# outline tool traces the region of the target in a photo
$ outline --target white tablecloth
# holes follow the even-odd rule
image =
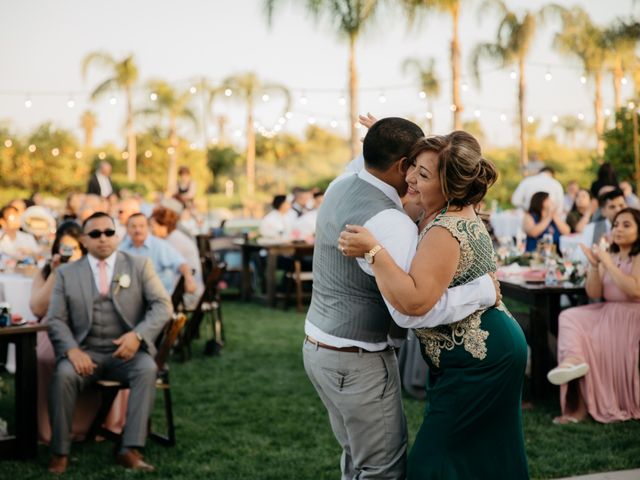
[[[494,231],[495,237],[499,239],[502,237],[515,237],[524,235],[523,227],[524,212],[521,210],[509,210],[505,211],[492,213],[490,217],[490,222]]]
[[[7,273],[0,273],[0,300],[9,303],[12,309],[12,313],[19,313],[26,321],[37,320],[31,311],[29,305],[33,278],[23,275]],[[15,345],[10,342],[7,355],[6,369],[11,373],[15,373],[16,366],[15,363]]]

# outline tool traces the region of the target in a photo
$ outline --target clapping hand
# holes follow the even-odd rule
[[[580,243],[580,248],[590,263],[593,267],[597,267],[600,262],[600,255],[601,251],[595,244],[592,248],[587,247],[584,243]]]
[[[345,256],[354,257],[363,257],[365,253],[369,251],[378,244],[376,238],[364,227],[356,225],[346,225],[346,229],[341,232],[338,244],[338,247]]]

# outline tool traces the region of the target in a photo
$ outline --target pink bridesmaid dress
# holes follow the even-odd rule
[[[49,387],[52,377],[55,364],[55,360],[53,348],[46,332],[39,332],[37,340],[38,386],[38,396],[37,400],[38,410],[38,435],[40,441],[48,444],[51,439],[51,431],[48,408]],[[100,405],[100,394],[94,390],[88,390],[80,394],[77,401],[72,427],[72,439],[76,441],[82,441],[88,432]],[[115,433],[121,433],[125,423],[129,390],[127,389],[119,392],[107,417],[104,426]]]
[[[568,358],[576,358],[587,363],[590,371],[583,377],[578,379],[580,392],[586,404],[588,412],[592,418],[601,423],[607,423],[632,419],[640,419],[640,369],[639,365],[640,341],[640,300],[633,300],[624,294],[614,283],[606,271],[603,278],[603,295],[606,302],[571,308],[564,311],[559,315],[558,360],[559,364]],[[560,402],[563,415],[571,415],[566,406],[567,384],[560,386]],[[632,259],[618,265],[622,271],[629,274],[632,267]]]

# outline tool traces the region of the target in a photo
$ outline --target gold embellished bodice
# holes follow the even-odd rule
[[[471,219],[441,214],[428,224],[421,232],[418,240],[418,244],[430,229],[437,226],[447,229],[460,245],[460,257],[458,265],[449,287],[453,287],[466,284],[490,272],[496,272],[495,255],[490,237],[483,223],[479,218]],[[475,358],[481,360],[486,357],[486,343],[489,333],[480,328],[482,314],[485,310],[478,310],[466,318],[453,324],[429,328],[416,329],[415,333],[421,342],[427,356],[436,367],[440,367],[440,356],[442,349],[451,350],[460,345]]]

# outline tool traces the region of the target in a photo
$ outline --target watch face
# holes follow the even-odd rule
[[[373,258],[369,252],[367,252],[364,254],[364,258],[369,264],[373,263]]]

